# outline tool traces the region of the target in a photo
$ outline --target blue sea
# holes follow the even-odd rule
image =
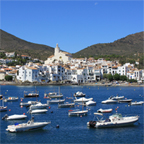
[[[40,130],[26,132],[12,133],[6,131],[7,126],[12,124],[19,123],[24,123],[28,121],[32,116],[27,112],[28,108],[24,107],[20,108],[19,103],[21,102],[21,98],[23,98],[23,102],[26,102],[30,100],[37,100],[34,98],[24,98],[24,93],[24,91],[35,91],[35,89],[38,91],[40,96],[37,99],[42,101],[41,102],[46,104],[47,99],[44,99],[44,93],[47,92],[54,92],[52,91],[58,92],[59,86],[19,86],[1,85],[1,92],[5,97],[10,96],[18,96],[19,100],[15,102],[7,102],[3,103],[10,109],[6,112],[0,112],[0,143],[29,143],[33,144],[40,143],[44,143],[48,144],[53,143],[94,143],[92,144],[99,143],[140,143],[142,144],[144,139],[144,130],[143,128],[144,124],[143,115],[143,111],[144,105],[130,106],[126,103],[110,104],[101,104],[101,101],[105,100],[112,95],[117,95],[124,96],[128,99],[133,99],[133,101],[140,101],[144,100],[142,96],[144,95],[143,91],[143,87],[115,87],[93,86],[60,86],[60,91],[64,96],[67,101],[71,102],[71,98],[74,93],[78,91],[81,91],[87,95],[86,97],[88,98],[92,97],[96,102],[96,106],[92,106],[84,107],[84,109],[89,109],[88,115],[80,117],[68,117],[68,110],[71,108],[58,108],[58,104],[51,104],[48,108],[48,112],[44,114],[33,114],[35,121],[51,121],[51,124],[47,126]],[[119,107],[117,111],[123,115],[127,115],[131,114],[140,116],[139,121],[133,126],[114,128],[96,129],[87,127],[87,122],[94,119],[94,113],[100,108],[111,108],[114,110],[110,113],[105,114],[106,118],[116,112],[115,111],[116,107]],[[22,114],[24,113],[29,117],[25,120],[9,121],[1,120],[2,117],[6,114],[10,115],[15,114]],[[83,107],[79,105],[71,109],[80,109]],[[60,128],[55,128],[58,124]]]

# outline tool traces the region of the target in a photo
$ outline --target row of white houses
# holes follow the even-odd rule
[[[31,82],[35,82],[46,83],[50,81],[69,81],[79,83],[85,83],[91,81],[98,81],[102,79],[103,78],[103,74],[107,74],[111,73],[113,75],[117,73],[121,75],[125,75],[130,79],[142,80],[144,77],[144,70],[142,70],[134,69],[133,65],[131,65],[128,63],[122,66],[110,66],[105,64],[98,67],[91,66],[87,66],[80,68],[75,67],[72,65],[63,65],[65,66],[57,65],[50,65],[46,64],[42,65],[39,64],[39,65],[31,63],[27,64],[27,65],[20,67],[17,73],[17,79],[23,82],[27,81]]]

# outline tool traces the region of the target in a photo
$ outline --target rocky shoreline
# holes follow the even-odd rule
[[[68,83],[64,83],[52,82],[46,83],[48,84],[42,83],[20,83],[12,82],[4,81],[0,81],[0,85],[9,85],[24,86],[40,86],[55,85],[66,85],[64,86],[71,85],[76,85],[74,84]],[[82,86],[107,86],[105,87],[112,86],[116,87],[119,86],[125,86],[132,87],[130,86],[139,87],[144,87],[144,84],[130,83],[125,83],[115,84],[105,83],[103,84],[100,82],[96,83],[84,83],[79,85]]]

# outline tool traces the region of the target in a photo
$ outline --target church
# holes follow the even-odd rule
[[[70,53],[66,52],[64,52],[60,51],[60,49],[58,45],[57,43],[54,51],[54,55],[51,55],[50,58],[49,56],[45,62],[45,64],[49,64],[60,63],[66,64],[66,63],[71,61],[72,57],[72,55]]]

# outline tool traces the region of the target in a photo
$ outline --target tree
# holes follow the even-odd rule
[[[127,77],[125,75],[121,75],[120,78],[120,80],[125,81],[127,80]]]
[[[106,78],[107,80],[108,75],[107,74],[103,74],[103,78]]]
[[[9,75],[6,75],[5,78],[6,81],[12,81],[12,79],[13,77]]]
[[[113,77],[115,81],[116,80],[120,80],[120,75],[116,73]]]
[[[112,74],[108,74],[108,77],[107,77],[110,82],[111,80],[112,82],[113,78]]]

